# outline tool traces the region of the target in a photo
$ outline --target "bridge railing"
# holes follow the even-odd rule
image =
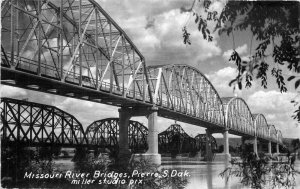
[[[14,56],[14,65],[20,62],[22,64],[18,64],[18,65],[17,69],[24,70],[22,71],[27,71],[33,73],[38,73],[38,65],[39,65],[37,61],[27,58],[15,55]],[[57,72],[57,68],[56,70],[55,66],[43,63],[41,63],[41,74],[42,74],[49,77],[59,79],[57,74],[54,73]],[[9,61],[11,60],[11,53],[6,53],[6,55]]]
[[[114,84],[112,85],[108,82],[102,81],[102,83],[101,84],[99,79],[98,82],[100,86],[100,90],[102,91],[109,92],[111,87],[112,87],[112,91],[114,94],[121,95],[126,92],[127,92],[126,97],[133,98],[140,100],[143,100],[143,95],[140,91],[131,89],[127,90],[127,88],[126,87],[118,86]],[[38,73],[38,62],[34,60],[27,58],[14,55],[14,64],[19,63],[16,69],[36,74]],[[42,76],[44,76],[52,78],[58,80],[60,79],[57,73],[59,69],[54,66],[45,63],[41,63],[41,72]],[[96,89],[96,86],[97,80],[90,76],[82,76],[83,86],[84,87],[86,87]],[[75,84],[79,85],[80,74],[73,72],[66,77],[66,82]],[[11,54],[10,53],[6,53],[7,58],[10,62],[11,58]],[[149,102],[150,100],[149,96],[147,94],[146,97],[145,101]],[[6,66],[3,61],[1,66]],[[64,73],[66,73],[65,70]]]

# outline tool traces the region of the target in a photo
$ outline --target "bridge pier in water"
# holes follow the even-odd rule
[[[263,152],[263,145],[262,141],[259,141],[258,146],[258,151],[259,153]]]
[[[225,129],[224,134],[223,132],[224,142],[224,150],[223,154],[224,152],[224,157],[226,162],[230,161],[231,157],[229,151],[229,134],[228,129]]]
[[[129,161],[131,154],[129,150],[129,142],[128,133],[129,121],[131,117],[130,110],[131,109],[122,107],[122,108],[119,109],[119,152],[118,156],[120,160],[127,161]],[[122,163],[124,162],[119,162]]]
[[[276,143],[276,153],[279,154],[280,153],[279,148],[279,143]]]
[[[254,152],[258,157],[258,148],[257,137],[254,138],[253,147]]]
[[[253,151],[256,155],[257,157],[258,155],[258,140],[256,136],[254,137],[248,137],[242,136],[241,138],[242,146],[242,150],[244,151],[249,149],[246,149],[246,140],[248,140],[252,142],[253,142]]]
[[[147,138],[148,146],[148,151],[144,154],[140,154],[145,157],[144,158],[157,165],[161,165],[161,156],[158,152],[158,132],[157,125],[158,127],[157,120],[157,116],[158,118],[157,112],[158,114],[158,110],[156,107],[152,107],[150,111],[148,117],[147,115],[148,121],[148,134]]]
[[[231,156],[229,150],[229,133],[228,129],[226,129],[222,131],[223,137],[223,144],[224,148],[223,153],[220,154],[216,154],[215,160],[217,161],[221,161],[228,162],[231,160]]]
[[[129,161],[131,155],[130,155],[128,139],[128,131],[129,121],[131,117],[138,116],[146,116],[148,120],[148,134],[147,138],[148,146],[148,151],[144,154],[132,154],[132,158],[137,160],[144,159],[153,164],[160,165],[161,165],[161,156],[158,152],[158,131],[157,126],[158,108],[154,107],[150,108],[137,108],[135,109],[131,108],[123,107],[119,109],[120,128],[119,129],[119,154],[118,156],[120,160],[122,159],[121,163],[126,165]]]
[[[211,144],[208,140],[212,134],[212,132],[208,129],[206,129],[206,146],[205,144],[206,150],[206,161],[211,161],[213,160],[213,156]]]
[[[270,141],[268,141],[268,154],[272,155],[272,142]]]

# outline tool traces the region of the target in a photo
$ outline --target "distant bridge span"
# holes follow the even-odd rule
[[[5,0],[1,5],[2,30],[1,57],[1,84],[9,85],[44,92],[101,103],[122,107],[129,107],[135,111],[155,107],[159,116],[164,117],[199,126],[218,132],[226,131],[240,136],[257,137],[270,141],[281,142],[273,131],[266,133],[265,124],[255,124],[250,110],[245,101],[239,98],[227,99],[222,99],[208,79],[199,70],[186,65],[175,65],[147,66],[144,57],[127,35],[103,9],[99,4],[92,0],[59,1],[51,0],[47,1]],[[157,136],[150,131],[150,137],[155,141]]]
[[[7,98],[1,98],[1,136],[2,146],[17,145],[17,144],[27,146],[62,146],[66,147],[87,146],[88,141],[85,135],[85,132],[80,122],[72,115],[64,111],[53,106]]]
[[[89,125],[85,130],[81,123],[72,115],[54,106],[19,100],[8,98],[1,98],[0,108],[1,106],[1,121],[0,128],[2,147],[13,146],[45,146],[74,147],[85,147],[96,150],[109,150],[113,156],[118,153],[119,148],[120,126],[119,118],[108,118],[95,121]],[[205,135],[198,135],[194,138],[187,135],[180,125],[174,124],[160,134],[159,141],[159,146],[162,150],[161,153],[167,153],[175,149],[176,153],[187,153],[199,151],[204,146],[207,141]],[[144,153],[148,148],[147,137],[149,129],[139,122],[130,120],[128,129],[129,147],[131,153]],[[174,135],[180,137],[179,140],[175,141]],[[215,139],[212,137],[214,141],[214,145],[216,145]],[[170,146],[174,147],[171,150]]]

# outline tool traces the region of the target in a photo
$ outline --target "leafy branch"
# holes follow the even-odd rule
[[[300,2],[295,1],[281,2],[253,1],[228,1],[225,5],[222,11],[218,12],[211,10],[212,0],[204,0],[202,4],[204,11],[204,15],[202,14],[193,12],[198,29],[202,34],[203,39],[210,41],[214,40],[212,34],[217,31],[219,35],[232,35],[234,30],[252,33],[251,48],[252,50],[252,40],[254,37],[257,45],[253,54],[250,54],[250,61],[242,61],[240,55],[235,49],[235,43],[233,37],[233,52],[229,60],[235,62],[238,72],[237,76],[229,83],[230,87],[233,83],[237,83],[239,89],[242,89],[244,80],[246,82],[245,87],[251,87],[253,78],[261,79],[261,86],[266,89],[268,84],[267,72],[272,66],[271,74],[275,78],[278,88],[282,93],[287,91],[285,79],[282,73],[282,69],[278,68],[278,65],[287,66],[285,67],[296,74],[287,79],[288,82],[295,81],[295,89],[300,89],[300,39],[299,14]],[[186,25],[184,28],[184,44],[191,44],[190,35],[187,31]],[[300,122],[300,115],[299,111],[300,107],[294,113],[292,117]],[[270,50],[272,59],[265,62],[266,55]],[[210,21],[215,28],[211,29],[208,26]],[[194,2],[192,6],[197,6]]]
[[[224,171],[220,173],[220,176],[227,179],[227,182],[230,177],[236,177],[240,178],[242,184],[246,186],[250,186],[252,188],[261,189],[271,186],[271,188],[284,188],[288,189],[294,187],[296,183],[295,180],[295,176],[300,173],[294,168],[294,164],[293,157],[273,157],[266,155],[262,154],[258,157],[253,153],[246,153],[244,152],[241,156],[241,160],[234,158],[231,161],[231,166],[227,167]]]

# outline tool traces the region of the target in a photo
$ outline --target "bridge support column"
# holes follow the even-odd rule
[[[258,147],[257,144],[258,146],[257,141],[257,137],[255,137],[254,139],[253,146],[254,152],[258,157]]]
[[[263,143],[260,141],[258,145],[258,152],[262,153],[263,151]]]
[[[229,152],[229,138],[228,133],[229,135],[228,129],[225,129],[223,133],[223,139],[224,137],[223,143],[224,149],[223,153],[220,154],[216,154],[215,159],[215,161],[225,161],[223,162],[227,163],[231,160],[231,156]]]
[[[158,152],[158,132],[157,117],[158,117],[157,113],[158,109],[153,107],[151,110],[150,114],[148,116],[148,135],[147,139],[148,145],[148,150],[146,153],[147,158],[151,161],[149,162],[159,165],[161,165],[161,156]]]
[[[158,126],[157,122],[158,112],[158,108],[154,107],[152,107],[148,112],[146,116],[148,119],[148,134],[147,138],[148,146],[148,151],[144,154],[134,154],[134,159],[144,159],[151,163],[159,166],[161,165],[161,156],[158,152]]]
[[[268,143],[268,154],[272,155],[272,144],[270,140]]]
[[[279,144],[277,142],[276,147],[276,153],[279,154],[280,153],[279,150]]]
[[[207,128],[206,130],[206,156],[205,154],[206,158],[206,161],[212,161],[213,159],[213,157],[211,145],[209,141],[208,140],[210,137],[212,133]]]
[[[224,151],[225,159],[226,163],[228,161],[230,161],[231,156],[230,158],[229,147],[229,134],[228,129],[226,129],[223,134],[224,140]]]
[[[127,108],[122,107],[122,108],[119,109],[119,153],[118,155],[120,160],[125,161],[123,162],[119,162],[122,163],[127,164],[131,156],[131,154],[129,150],[128,133],[129,121],[131,117],[130,110]],[[127,163],[124,162],[126,161]]]
[[[242,136],[241,138],[241,142],[242,152],[246,151],[245,150],[245,144],[246,138]]]

